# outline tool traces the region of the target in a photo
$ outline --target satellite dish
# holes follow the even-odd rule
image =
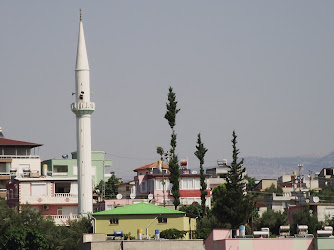
[[[153,194],[149,194],[148,197],[149,200],[152,200],[153,198]]]
[[[133,199],[137,196],[133,193],[131,193],[130,196],[131,199]]]
[[[118,199],[122,199],[122,194],[117,194],[116,198]]]

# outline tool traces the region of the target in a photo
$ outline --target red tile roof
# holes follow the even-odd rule
[[[153,163],[137,168],[133,170],[136,172],[139,170],[143,170],[147,169],[158,168],[158,163],[156,162],[154,163]],[[169,169],[169,166],[165,164],[162,164],[162,168],[165,169]]]
[[[40,144],[28,142],[13,140],[4,138],[0,138],[0,146],[26,146],[35,147],[42,146],[42,144]]]
[[[180,196],[183,197],[201,197],[201,193],[200,190],[196,190],[195,189],[191,190],[179,190]],[[205,191],[207,191],[207,193],[206,197],[210,197],[210,191],[209,189]]]

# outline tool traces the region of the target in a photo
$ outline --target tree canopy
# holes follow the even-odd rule
[[[77,248],[77,244],[83,233],[92,233],[92,227],[91,218],[83,217],[77,221],[70,221],[69,226],[56,226],[52,219],[46,218],[27,205],[23,207],[20,213],[13,209],[8,207],[6,203],[3,199],[0,199],[0,249],[59,249],[69,250]]]
[[[109,181],[105,182],[102,179],[100,182],[95,188],[95,192],[96,190],[100,190],[98,191],[103,194],[103,190],[104,192],[104,199],[115,199],[117,194],[118,194],[118,189],[117,184],[121,183],[120,182],[118,178],[114,175],[113,175],[107,180]]]
[[[226,223],[230,224],[232,228],[236,228],[240,225],[246,223],[251,216],[253,210],[254,204],[249,198],[249,196],[245,196],[243,191],[243,187],[245,186],[244,176],[245,169],[243,166],[243,158],[240,162],[238,159],[239,150],[236,146],[237,142],[237,137],[234,130],[233,133],[232,145],[233,149],[233,159],[228,171],[227,180],[226,184],[217,186],[212,192],[214,205],[213,206],[213,212],[215,216],[219,219],[221,223]]]
[[[207,190],[206,192],[207,187],[206,180],[204,172],[203,163],[204,165],[204,159],[205,155],[208,150],[204,146],[201,139],[201,135],[199,132],[198,136],[196,148],[197,149],[194,153],[197,158],[199,159],[200,163],[200,183],[201,199],[202,215],[205,215],[206,213],[206,200]]]
[[[177,109],[177,105],[176,96],[174,92],[172,87],[169,88],[168,99],[168,103],[166,103],[166,106],[167,110],[165,116],[164,116],[167,120],[172,130],[170,145],[171,147],[170,151],[171,155],[171,159],[169,161],[169,167],[170,175],[169,179],[172,186],[171,193],[174,199],[173,202],[175,210],[180,203],[179,180],[180,176],[179,162],[178,157],[175,151],[177,143],[177,136],[175,132],[174,127],[176,123],[176,115],[180,110],[181,109]]]

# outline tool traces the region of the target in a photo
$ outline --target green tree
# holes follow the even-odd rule
[[[168,239],[181,239],[185,236],[186,232],[181,230],[179,230],[175,228],[169,228],[171,229],[167,229],[162,231],[161,232],[160,236],[163,238]]]
[[[202,210],[201,206],[196,203],[196,204],[193,205],[183,206],[180,208],[179,207],[179,211],[183,211],[184,212],[189,216],[196,218],[197,217],[201,217],[202,215]]]
[[[166,206],[165,193],[165,184],[166,184],[164,176],[164,171],[162,171],[162,177],[161,181],[163,188],[163,204],[164,208]],[[157,152],[160,156],[161,163],[163,166],[163,159],[164,159],[163,157],[165,153],[164,154],[164,149],[160,146],[157,147]],[[168,153],[165,154],[168,155]]]
[[[207,211],[207,215],[199,219],[196,226],[197,230],[196,231],[198,240],[199,239],[206,239],[209,235],[211,231],[215,228],[231,228],[231,225],[227,224],[222,224],[210,211]]]
[[[273,192],[274,193],[279,194],[283,194],[283,190],[282,187],[278,186],[276,188],[274,184],[273,183],[270,187],[265,189],[265,192],[266,194],[271,196]]]
[[[318,221],[317,215],[313,213],[309,206],[306,206],[303,210],[297,211],[294,212],[292,216],[293,218],[292,232],[295,234],[296,232],[297,225],[307,225],[308,227],[308,232],[313,235],[316,236],[316,231],[322,228],[323,224],[323,223]]]
[[[245,177],[244,177],[247,182],[246,189],[248,191],[252,191],[254,189],[256,180],[255,178],[251,177],[246,174]]]
[[[77,244],[83,233],[92,233],[92,225],[91,218],[83,217],[76,221],[70,221],[70,226],[56,226],[52,218],[46,218],[34,210],[32,210],[30,206],[24,205],[20,213],[12,208],[9,208],[4,200],[0,198],[0,249],[57,249],[68,250],[77,248]]]
[[[320,199],[320,202],[325,203],[333,203],[334,201],[334,187],[328,186],[326,187],[325,187],[320,191],[318,195]]]
[[[164,118],[168,121],[169,125],[172,130],[170,145],[171,147],[170,151],[171,155],[171,158],[169,162],[169,167],[170,175],[169,179],[172,186],[171,193],[174,199],[173,203],[176,209],[180,202],[179,182],[180,174],[178,157],[175,151],[177,143],[176,138],[178,137],[177,136],[174,129],[176,119],[176,115],[180,110],[181,109],[177,109],[177,105],[176,96],[174,92],[172,87],[169,88],[168,99],[168,103],[166,103],[166,106],[167,110],[165,115]]]
[[[245,184],[243,175],[246,169],[243,166],[243,158],[240,162],[238,159],[239,150],[236,146],[237,142],[237,137],[234,130],[233,132],[232,146],[233,148],[233,159],[228,172],[227,177],[227,181],[225,186],[226,190],[220,186],[215,190],[213,190],[213,197],[214,203],[213,212],[215,216],[219,219],[221,223],[226,223],[230,224],[232,228],[236,228],[240,225],[246,223],[251,216],[253,210],[254,204],[249,198],[249,196],[245,196],[243,192],[243,188]]]
[[[206,207],[205,202],[206,204],[206,200],[205,196],[207,195],[207,190],[206,192],[207,186],[205,179],[204,169],[203,167],[205,154],[209,150],[205,148],[204,145],[201,140],[201,136],[199,132],[198,136],[196,148],[197,149],[194,153],[197,158],[199,159],[200,163],[200,183],[201,199],[202,215],[206,215]]]
[[[287,216],[285,212],[277,212],[270,209],[269,209],[265,212],[264,212],[261,218],[260,226],[262,227],[266,227],[270,228],[270,233],[272,233],[274,235],[279,235],[279,229],[281,225],[288,225],[288,221]]]
[[[114,175],[113,175],[107,180],[109,181],[105,182],[102,179],[100,182],[95,188],[95,193],[98,189],[100,193],[104,191],[102,190],[106,191],[104,193],[105,199],[115,199],[117,194],[118,194],[118,189],[117,184],[121,183],[120,182],[118,178]]]

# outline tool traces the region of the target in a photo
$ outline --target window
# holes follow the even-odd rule
[[[201,179],[197,178],[195,180],[195,189],[200,189],[200,180]]]
[[[162,190],[163,188],[163,183],[162,185],[163,179],[156,179],[156,189],[158,190]]]
[[[53,174],[56,175],[67,175],[68,171],[68,166],[66,165],[55,165],[53,168]]]
[[[31,186],[31,196],[46,196],[46,183],[32,183]]]
[[[55,193],[70,193],[71,189],[71,183],[69,182],[55,182]],[[75,184],[72,185],[74,185],[73,188],[73,192],[71,193],[75,192]]]
[[[185,178],[183,179],[182,180],[182,189],[194,189],[193,183],[193,179],[191,178]]]
[[[146,181],[142,181],[142,184],[141,182],[140,187],[141,193],[143,193],[147,192],[147,182]]]
[[[152,179],[148,180],[148,190],[151,191],[149,192],[154,191],[154,181],[155,180]]]
[[[173,185],[172,182],[171,184],[167,178],[166,183],[166,190],[171,190]]]
[[[110,224],[119,224],[119,222],[117,218],[112,218],[108,221],[110,221]]]
[[[57,215],[62,215],[62,207],[57,207]]]
[[[128,186],[126,186],[126,192],[129,192],[130,191],[130,187]]]
[[[5,173],[6,171],[6,163],[0,163],[0,172],[1,172]]]
[[[167,218],[163,217],[159,217],[158,219],[158,223],[167,223]]]

